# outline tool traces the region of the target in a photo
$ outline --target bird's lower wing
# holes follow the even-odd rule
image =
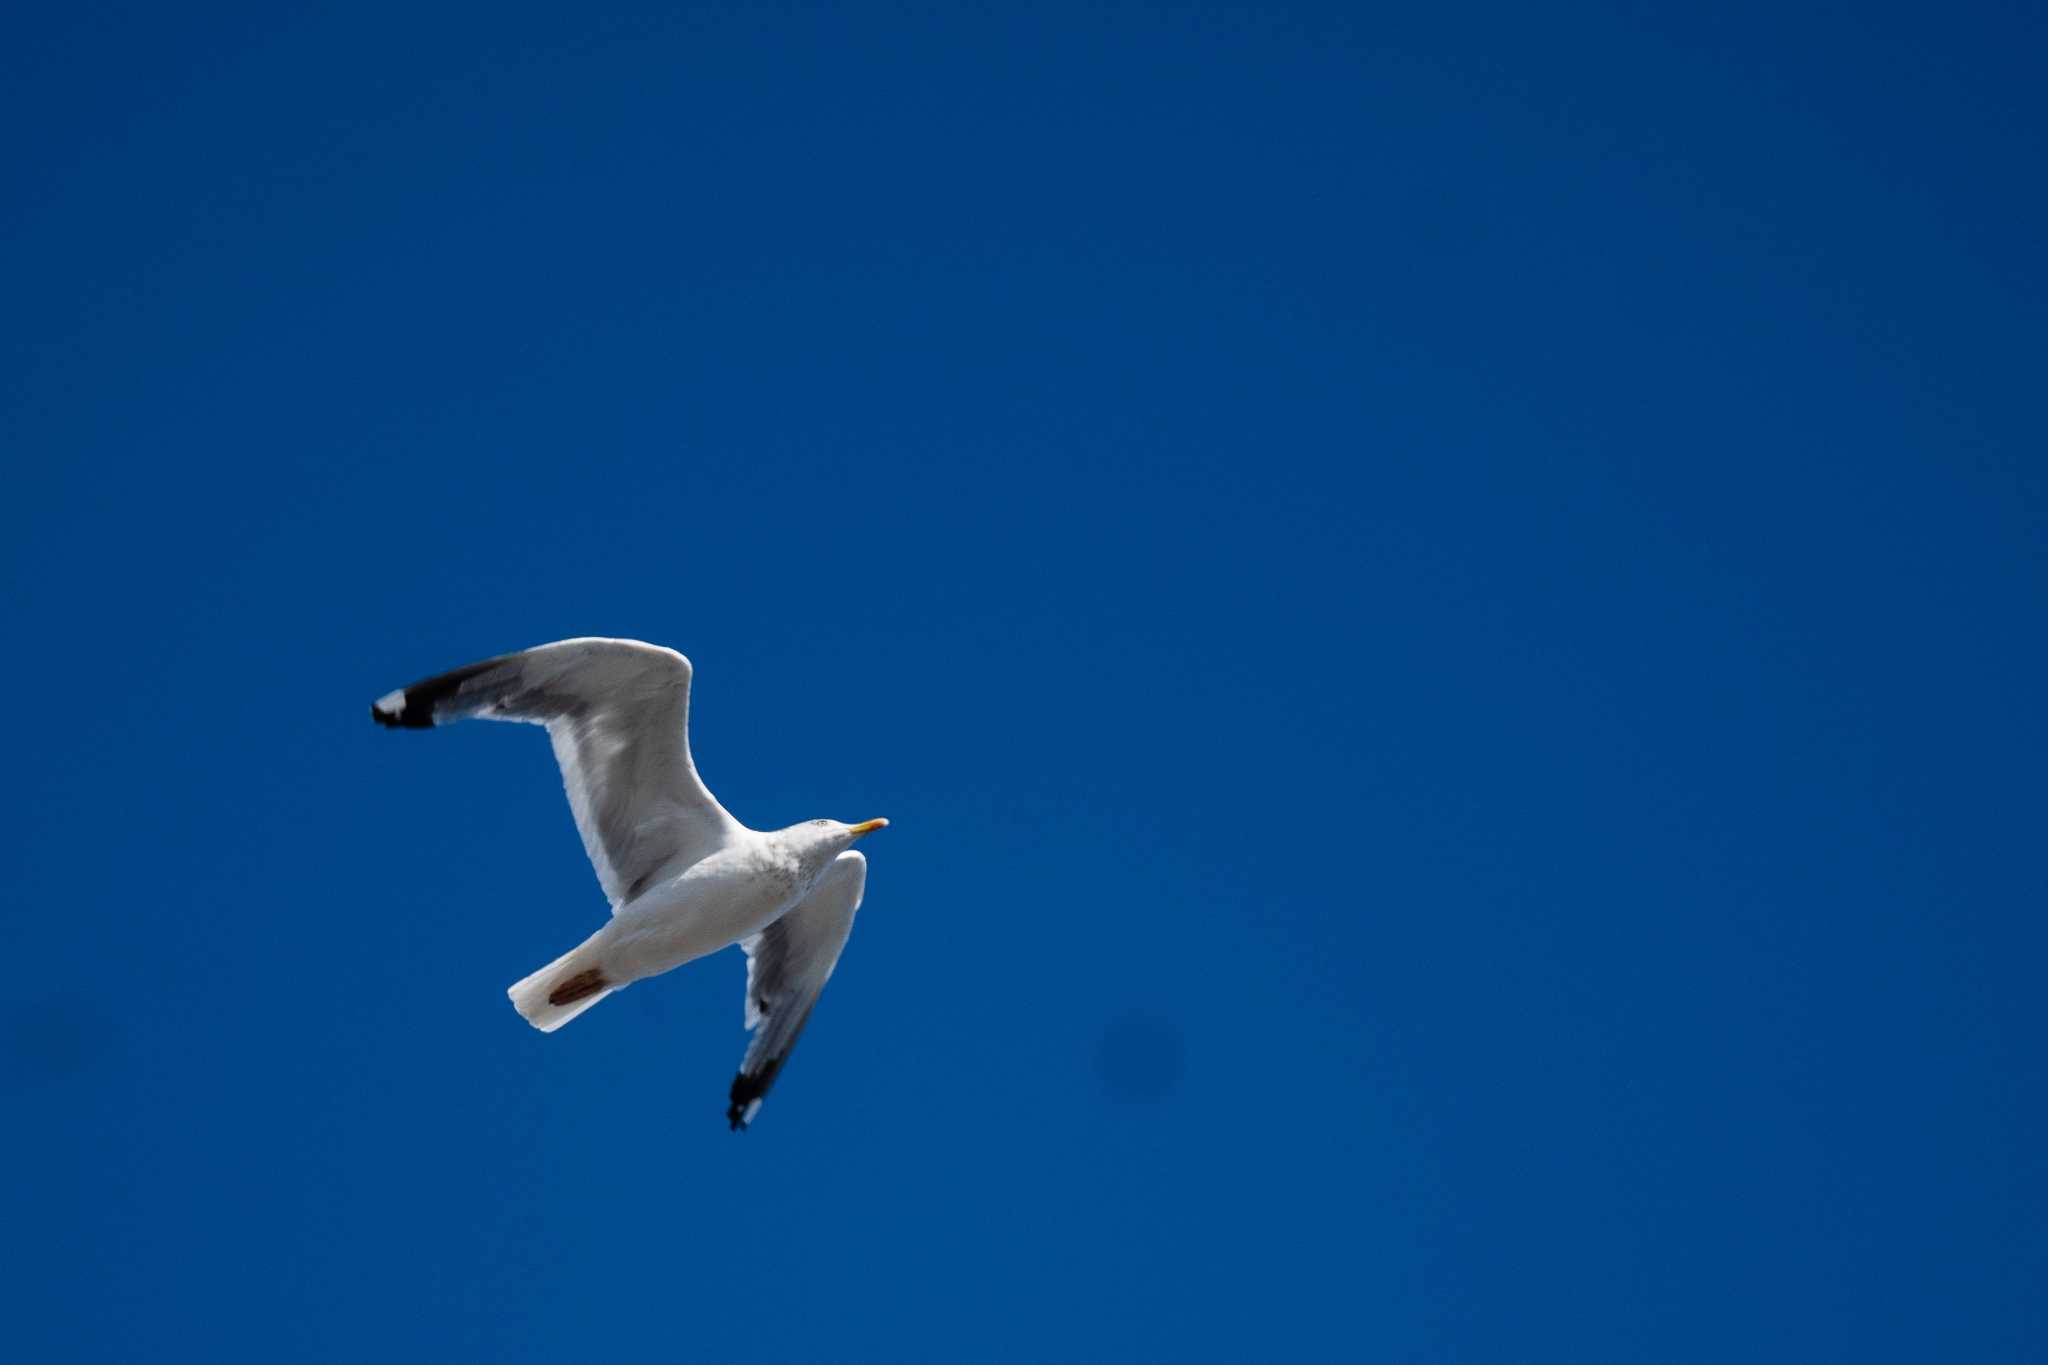
[[[567,640],[475,663],[389,693],[372,705],[373,718],[388,727],[427,728],[471,717],[542,724],[549,733],[576,823],[588,856],[615,911],[640,893],[664,867],[689,865],[721,847],[738,825],[707,790],[694,768],[688,745],[690,661],[675,651],[630,640],[588,638]]]
[[[745,1019],[754,1034],[732,1086],[727,1117],[734,1131],[743,1129],[752,1121],[804,1027],[845,946],[864,893],[866,860],[859,852],[841,853],[805,899],[759,934],[741,941],[749,960]]]

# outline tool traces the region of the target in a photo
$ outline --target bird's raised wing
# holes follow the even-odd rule
[[[425,728],[472,717],[543,724],[549,733],[584,847],[614,911],[646,889],[664,867],[685,868],[717,849],[740,827],[705,788],[690,757],[687,728],[691,665],[679,652],[630,640],[583,638],[566,640],[475,663],[389,693],[372,705],[373,719],[390,727]]]
[[[837,857],[806,898],[759,934],[741,941],[749,960],[745,1022],[755,1033],[731,1088],[728,1118],[734,1131],[750,1124],[805,1025],[844,948],[865,889],[866,860],[859,852],[847,851]]]

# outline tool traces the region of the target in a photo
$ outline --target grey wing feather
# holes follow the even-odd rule
[[[566,640],[472,664],[392,692],[372,706],[373,718],[388,727],[425,728],[472,717],[539,724],[548,730],[584,848],[615,911],[646,888],[664,868],[685,868],[720,847],[738,825],[707,790],[695,769],[688,747],[689,661],[676,651],[629,640],[587,638]]]
[[[731,1087],[727,1117],[734,1131],[750,1124],[803,1029],[844,948],[864,894],[866,859],[858,852],[848,851],[838,856],[806,898],[761,933],[741,942],[749,960],[745,1018],[754,1035]]]

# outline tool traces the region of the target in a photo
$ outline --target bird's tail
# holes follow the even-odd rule
[[[518,1012],[533,1026],[545,1032],[553,1032],[627,983],[608,980],[600,958],[600,933],[508,989],[508,994]]]

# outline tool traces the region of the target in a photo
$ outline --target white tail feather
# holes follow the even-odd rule
[[[597,940],[602,934],[593,937],[541,969],[508,988],[508,995],[517,1010],[530,1024],[544,1032],[553,1032],[605,998],[625,984],[603,986],[588,994],[562,1004],[551,1003],[550,995],[581,974],[601,969]]]

